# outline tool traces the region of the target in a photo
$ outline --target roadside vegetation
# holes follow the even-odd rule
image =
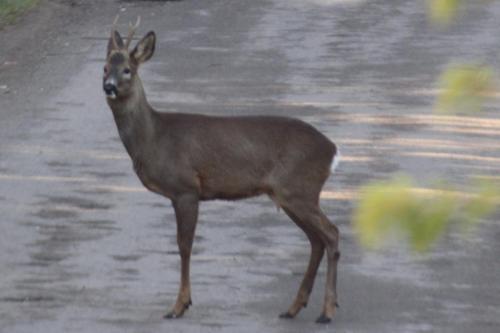
[[[0,28],[6,24],[12,23],[17,17],[25,11],[34,6],[39,0],[0,0]]]

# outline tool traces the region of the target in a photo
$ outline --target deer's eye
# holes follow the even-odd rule
[[[104,70],[103,68],[105,75],[108,71],[108,69],[105,65]]]
[[[125,68],[123,72],[123,73],[127,75],[131,73],[131,72],[129,68]]]

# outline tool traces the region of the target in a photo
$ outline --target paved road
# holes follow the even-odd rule
[[[481,117],[444,117],[431,114],[438,74],[451,61],[473,60],[495,64],[500,53],[500,2],[468,9],[460,23],[444,31],[428,26],[423,1],[260,0],[246,1],[215,0],[153,1],[46,1],[16,25],[0,32],[0,205],[0,332],[384,332],[497,332],[500,325],[500,216],[484,222],[477,231],[466,235],[451,232],[426,256],[411,255],[403,245],[394,245],[379,253],[364,252],[356,242],[350,221],[358,187],[371,180],[385,178],[397,171],[412,174],[424,188],[443,177],[460,188],[474,175],[497,176],[500,171],[500,119],[497,100],[490,101]],[[235,203],[217,202],[202,204],[192,264],[193,306],[182,321],[166,321],[161,318],[175,299],[179,274],[173,211],[169,202],[143,190],[124,151],[101,89],[101,73],[110,24],[118,11],[122,15],[121,30],[139,14],[144,19],[139,34],[155,29],[159,43],[155,56],[141,71],[150,102],[158,109],[211,114],[267,114],[296,116],[313,124],[341,146],[344,158],[338,172],[326,185],[322,206],[340,228],[342,257],[339,269],[340,310],[332,324],[322,327],[313,323],[321,307],[325,267],[320,267],[320,275],[308,307],[293,321],[278,320],[278,314],[291,303],[306,265],[309,248],[305,236],[264,197]]]

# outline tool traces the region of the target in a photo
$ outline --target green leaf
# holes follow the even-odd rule
[[[436,103],[435,111],[439,113],[472,113],[480,111],[487,95],[494,90],[493,76],[493,72],[489,67],[478,65],[457,65],[450,68],[444,72],[439,80],[440,88],[441,92]]]
[[[428,8],[429,14],[432,20],[437,23],[442,24],[447,24],[451,22],[454,17],[456,17],[459,7],[463,1],[460,0],[428,0]]]
[[[393,236],[405,237],[411,249],[419,252],[428,251],[432,246],[454,222],[467,221],[470,225],[491,214],[497,209],[500,196],[499,186],[486,183],[471,188],[464,192],[453,191],[442,185],[438,190],[426,195],[414,188],[412,180],[408,177],[398,176],[391,180],[372,182],[361,189],[359,201],[353,216],[353,227],[360,242],[365,248],[374,249],[382,247]]]

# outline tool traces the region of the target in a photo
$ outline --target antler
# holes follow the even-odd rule
[[[119,14],[117,14],[113,22],[112,28],[111,31],[111,38],[112,44],[114,49],[118,49],[118,47],[117,43],[115,39],[115,36],[116,26],[119,19]]]
[[[141,17],[139,15],[135,24],[136,25],[131,25],[133,24],[129,23],[129,30],[126,43],[125,45],[125,49],[129,49],[128,48],[132,40],[133,36],[141,21]]]
[[[113,26],[112,30],[116,30],[116,25],[119,19],[119,14],[117,14],[113,22]]]

